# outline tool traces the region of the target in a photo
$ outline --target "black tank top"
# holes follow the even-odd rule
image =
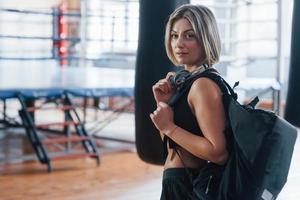
[[[196,135],[203,136],[203,134],[198,124],[197,119],[191,109],[188,103],[188,95],[192,84],[189,84],[183,93],[181,91],[177,91],[174,95],[177,95],[177,92],[181,92],[180,96],[173,105],[172,107],[174,112],[174,123],[178,126]],[[166,156],[167,152],[167,143],[169,140],[169,147],[171,148],[175,148],[176,143],[169,138],[165,137],[164,139],[165,153]]]
[[[188,95],[194,81],[201,77],[198,76],[202,74],[202,73],[217,72],[214,68],[210,67],[207,66],[209,65],[204,65],[205,69],[205,71],[195,75],[195,76],[185,72],[188,72],[184,70],[178,73],[179,76],[183,77],[183,82],[179,80],[182,80],[180,77],[174,81],[178,80],[180,85],[177,87],[177,91],[175,93],[171,98],[169,102],[169,105],[173,108],[174,114],[174,123],[178,126],[188,131],[193,134],[201,136],[203,136],[203,134],[198,124],[196,116],[195,116],[190,107],[188,103]],[[169,141],[169,147],[171,148],[175,148],[177,144],[165,135],[164,140],[164,149],[165,157],[167,154],[167,144]]]
[[[188,103],[188,96],[192,83],[189,87],[181,96],[176,102],[173,106],[174,116],[174,123],[178,126],[194,134],[201,136],[203,135],[201,130],[198,124],[197,119],[191,109]]]

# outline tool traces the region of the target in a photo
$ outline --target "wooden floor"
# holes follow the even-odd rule
[[[52,173],[47,173],[47,167],[36,161],[6,164],[0,161],[0,200],[103,200],[152,200],[159,199],[161,188],[161,177],[163,169],[162,166],[151,165],[140,160],[136,153],[134,144],[126,144],[118,142],[110,142],[98,139],[97,143],[100,147],[101,163],[98,168],[95,161],[96,160],[88,158],[54,161],[52,163]],[[8,157],[16,155],[19,156],[32,153],[32,149],[28,142],[23,129],[9,129],[4,131],[0,129],[0,158]],[[134,116],[131,114],[124,114],[101,130],[101,135],[105,137],[117,137],[122,139],[134,141]]]
[[[143,163],[134,152],[119,152],[104,155],[101,160],[101,166],[97,167],[94,160],[89,158],[83,159],[76,159],[53,162],[54,171],[48,174],[45,167],[37,162],[33,162],[20,164],[0,165],[0,200],[7,200],[67,200],[124,200],[159,199],[160,189],[160,179],[162,171],[162,167]],[[137,190],[139,188],[142,190]]]

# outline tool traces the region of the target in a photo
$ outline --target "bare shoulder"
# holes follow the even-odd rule
[[[218,85],[212,80],[208,78],[203,77],[196,80],[191,87],[190,91],[188,95],[188,103],[192,111],[195,115],[197,119],[201,120],[203,122],[200,126],[203,130],[207,132],[207,124],[210,124],[211,120],[215,122],[219,121],[221,126],[224,119],[224,110],[222,98],[222,93]]]
[[[200,78],[197,78],[199,79],[195,80],[191,87],[190,91],[189,96],[193,97],[194,96],[199,96],[205,95],[206,97],[210,97],[210,98],[215,96],[219,96],[222,94],[220,89],[218,85],[212,80],[208,78],[204,77]]]

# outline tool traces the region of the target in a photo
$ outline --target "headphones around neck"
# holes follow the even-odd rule
[[[207,64],[203,64],[204,68],[204,71],[202,70],[191,72],[190,72],[186,70],[181,70],[178,72],[177,72],[175,76],[170,76],[169,80],[170,80],[172,87],[176,89],[181,87],[186,81],[190,79],[196,75],[200,74],[198,73],[203,73],[205,70],[209,68]]]

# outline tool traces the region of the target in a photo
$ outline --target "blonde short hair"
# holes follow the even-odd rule
[[[166,26],[165,37],[165,46],[169,59],[177,66],[181,65],[177,61],[172,50],[171,43],[171,31],[174,23],[178,20],[184,18],[188,20],[191,24],[196,35],[197,39],[199,43],[203,48],[205,55],[203,62],[211,66],[219,61],[221,50],[221,43],[218,29],[216,21],[214,15],[210,9],[206,7],[201,5],[196,5],[186,4],[177,8],[170,16],[168,22]]]

